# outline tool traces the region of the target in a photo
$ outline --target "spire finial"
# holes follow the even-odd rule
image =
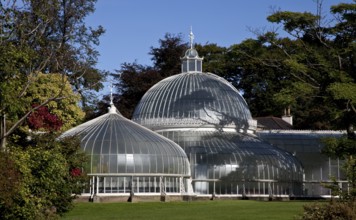
[[[110,104],[112,107],[113,103],[113,84],[111,80],[110,87]]]
[[[117,113],[117,110],[113,102],[113,83],[111,80],[110,87],[110,102],[109,113]]]
[[[192,31],[192,27],[191,25],[189,37],[190,37],[190,45],[191,49],[193,49],[193,45],[194,35]]]

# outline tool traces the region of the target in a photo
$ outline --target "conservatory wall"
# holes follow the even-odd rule
[[[258,139],[252,135],[214,131],[197,132],[191,131],[158,131],[159,134],[169,138],[179,144],[185,151],[189,159],[191,167],[193,187],[195,193],[199,195],[209,194],[218,195],[257,196],[282,196],[301,195],[303,192],[303,168],[297,159],[290,154],[276,148]]]
[[[324,187],[322,184],[332,182],[331,178],[335,178],[341,188],[347,191],[348,185],[342,167],[343,161],[336,159],[332,159],[322,154],[323,145],[321,139],[324,137],[341,137],[344,133],[337,131],[327,131],[295,130],[271,130],[269,131],[258,131],[257,135],[268,142],[293,154],[300,160],[304,167],[305,172],[304,181],[304,189],[303,196],[317,197],[319,196],[326,197],[331,196],[331,190]]]

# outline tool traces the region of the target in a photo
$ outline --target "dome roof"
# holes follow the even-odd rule
[[[243,134],[236,132],[202,131],[198,131],[195,129],[185,131],[169,130],[157,132],[160,134],[172,140],[181,146],[189,156],[192,169],[192,178],[201,180],[204,179],[219,179],[221,184],[225,182],[229,184],[231,180],[242,183],[266,182],[295,183],[294,193],[300,192],[301,188],[296,185],[301,186],[303,178],[303,167],[299,160],[291,154],[255,137],[253,134]],[[199,192],[196,185],[195,191]]]
[[[256,124],[252,117],[246,102],[236,89],[228,82],[224,79],[214,74],[198,72],[189,73],[185,72],[165,79],[159,82],[147,91],[135,109],[132,119],[138,123],[153,130],[157,130],[169,128],[190,127],[212,127],[221,129],[226,128],[233,128],[239,130],[255,129]]]
[[[113,174],[118,173],[143,174],[148,175],[152,174],[186,175],[190,175],[190,169],[188,160],[186,155],[180,146],[176,144],[172,141],[149,130],[127,119],[117,112],[116,108],[112,105],[108,113],[71,129],[64,133],[60,138],[79,135],[82,149],[90,155],[90,173],[94,173],[101,174],[106,173]]]

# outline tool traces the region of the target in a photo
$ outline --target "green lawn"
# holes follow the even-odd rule
[[[74,209],[63,217],[63,219],[78,220],[83,220],[98,219],[102,220],[113,219],[130,219],[128,220],[139,219],[151,220],[165,219],[174,220],[179,219],[184,220],[188,219],[197,220],[201,219],[207,220],[212,219],[216,220],[221,219],[225,220],[232,219],[236,219],[241,220],[245,219],[278,220],[294,219],[297,215],[302,213],[302,207],[306,202],[297,201],[279,202],[275,201],[271,202],[253,201],[239,200],[232,201],[208,201],[186,202],[169,202],[165,203],[161,202],[123,203],[77,203]]]

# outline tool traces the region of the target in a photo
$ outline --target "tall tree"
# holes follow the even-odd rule
[[[288,75],[295,81],[291,87],[287,88],[283,88],[277,96],[277,98],[289,97],[290,103],[285,104],[297,106],[304,109],[309,114],[304,116],[304,122],[309,122],[300,125],[301,128],[306,128],[312,124],[311,128],[342,128],[349,127],[350,124],[355,124],[355,99],[354,95],[356,90],[355,59],[355,22],[356,18],[355,13],[355,4],[340,4],[332,7],[331,13],[340,20],[335,21],[334,26],[323,26],[323,21],[321,15],[317,14],[316,15],[306,12],[302,13],[292,12],[277,12],[268,17],[269,22],[282,23],[285,31],[291,35],[294,39],[291,44],[286,44],[284,38],[279,38],[274,34],[268,34],[264,36],[269,44],[279,49],[284,55],[280,61],[280,65],[288,69]],[[318,121],[322,126],[318,127]]]
[[[114,96],[114,102],[122,114],[130,119],[137,104],[148,89],[161,80],[166,77],[177,74],[181,72],[180,58],[183,57],[184,53],[187,48],[187,44],[183,42],[181,35],[166,34],[163,39],[158,40],[160,45],[158,48],[151,47],[149,54],[152,55],[153,66],[146,66],[135,63],[126,63],[122,64],[120,69],[116,73],[112,74],[114,81],[114,85],[117,89],[117,93]],[[105,96],[105,101],[98,104],[103,109],[97,113],[102,114],[107,110],[102,106],[108,106],[109,97]]]
[[[52,1],[42,0],[23,0],[23,1],[10,7],[6,7],[2,10],[13,10],[14,15],[9,22],[13,25],[9,31],[7,38],[21,46],[28,47],[33,50],[35,55],[31,60],[31,66],[27,71],[40,71],[44,73],[62,73],[67,75],[78,92],[82,92],[83,96],[86,88],[97,90],[101,88],[101,81],[103,78],[103,73],[94,67],[97,62],[98,53],[94,46],[99,45],[99,37],[104,33],[104,29],[100,26],[95,29],[86,26],[84,18],[95,11],[94,5],[97,0],[86,0],[82,1],[70,0],[56,0]]]
[[[52,1],[40,0],[7,1],[0,0],[0,19],[1,25],[0,34],[0,84],[1,96],[0,105],[1,143],[4,148],[5,139],[13,131],[26,121],[26,117],[33,111],[51,102],[55,102],[65,98],[61,92],[50,93],[35,106],[30,103],[23,101],[33,81],[33,75],[39,72],[46,73],[56,73],[64,75],[82,98],[82,106],[85,106],[92,90],[97,90],[101,88],[105,73],[95,68],[98,53],[95,49],[95,45],[99,44],[99,38],[103,31],[102,26],[95,29],[85,26],[84,18],[94,11],[95,0],[76,1],[72,0],[56,0]],[[64,87],[67,82],[63,81],[59,87]]]
[[[125,117],[130,119],[136,106],[140,100],[147,90],[151,88],[154,84],[163,79],[159,72],[155,68],[147,66],[140,65],[136,63],[123,63],[120,70],[117,74],[113,74],[114,79],[118,79],[118,83],[113,84],[118,88],[117,90],[120,95],[115,95],[114,102],[120,111]]]
[[[339,139],[331,138],[325,141],[326,145],[324,151],[330,156],[338,157],[344,160],[346,174],[350,189],[345,193],[336,185],[332,187],[342,199],[337,203],[332,203],[319,207],[306,207],[303,219],[331,219],[338,218],[353,219],[356,206],[356,134],[353,128],[356,124],[356,76],[355,72],[356,50],[356,3],[341,3],[331,7],[330,13],[337,19],[331,23],[324,23],[321,14],[287,12],[279,11],[268,17],[269,21],[282,24],[285,31],[291,35],[293,39],[292,45],[287,45],[274,34],[265,35],[268,43],[277,47],[284,55],[280,65],[284,65],[288,69],[288,73],[294,81],[291,87],[283,88],[279,93],[275,95],[276,101],[288,100],[285,105],[303,106],[305,113],[302,128],[317,128],[319,124],[324,128],[330,128],[343,129],[347,131],[347,135]],[[318,1],[318,12],[321,12],[322,1]]]
[[[164,39],[160,39],[159,42],[160,46],[157,48],[152,47],[149,53],[152,57],[151,59],[154,63],[153,67],[158,70],[158,71],[162,77],[166,77],[171,76],[177,74],[181,72],[181,64],[180,59],[184,54],[187,48],[187,44],[183,42],[183,38],[181,34],[175,35],[167,33],[165,34]]]
[[[228,71],[234,67],[235,67],[234,63],[229,60],[226,55],[227,53],[227,48],[218,46],[218,45],[214,43],[209,43],[211,44],[200,45],[202,44],[197,44],[193,47],[198,51],[199,56],[204,58],[203,63],[203,72],[210,72],[216,74],[220,76],[225,76],[232,72]]]
[[[14,189],[0,196],[0,219],[52,219],[67,211],[72,204],[73,194],[80,192],[85,182],[80,170],[85,160],[84,155],[80,153],[78,142],[67,141],[58,141],[56,131],[62,127],[66,129],[74,125],[84,116],[78,105],[80,98],[79,93],[85,101],[87,91],[99,89],[105,74],[94,67],[98,54],[95,50],[95,46],[99,43],[98,38],[103,32],[103,28],[92,29],[84,24],[84,18],[94,11],[95,0],[32,0],[14,1],[0,0],[0,125],[1,155],[4,159],[1,164],[0,185],[8,188],[12,180],[3,176],[9,175],[14,178]],[[31,132],[28,127],[42,132]],[[45,131],[47,135],[40,135]]]
[[[244,97],[249,106],[251,112],[253,116],[280,115],[285,107],[277,104],[271,98],[279,89],[290,85],[290,77],[286,76],[284,67],[276,64],[280,59],[281,53],[274,48],[269,46],[263,38],[257,39],[248,39],[239,44],[231,45],[226,56],[229,61],[234,64],[229,66],[233,67],[224,77],[232,83],[237,88],[242,91]]]

